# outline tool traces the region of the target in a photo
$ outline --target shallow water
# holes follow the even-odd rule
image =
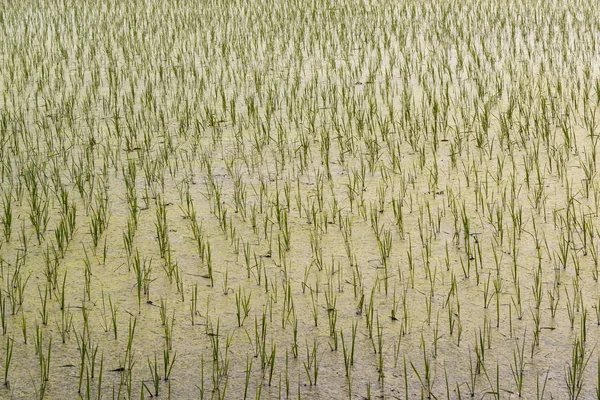
[[[159,396],[177,398],[460,398],[590,398],[597,397],[600,324],[598,274],[598,211],[600,192],[596,170],[598,79],[595,23],[599,20],[592,6],[575,1],[540,6],[485,1],[470,6],[446,2],[281,2],[188,4],[160,1],[90,4],[60,2],[4,5],[0,22],[9,39],[2,44],[0,146],[2,202],[0,235],[1,323],[0,372],[13,349],[1,398],[122,398]],[[68,211],[74,208],[77,216],[68,230]]]

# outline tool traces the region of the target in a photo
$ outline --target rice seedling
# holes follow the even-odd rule
[[[117,340],[118,338],[118,327],[117,318],[118,306],[114,305],[112,301],[112,299],[109,295],[109,304],[111,316],[113,335],[114,333],[114,339]]]
[[[12,224],[13,220],[12,219],[13,215],[12,202],[12,195],[10,190],[4,193],[3,203],[2,218],[2,222],[3,234],[4,238],[7,243],[10,241],[12,230]]]
[[[4,386],[8,388],[9,384],[8,376],[11,364],[14,346],[14,339],[7,335],[5,351],[4,370]]]
[[[158,365],[156,357],[156,353],[154,356],[154,360],[153,363],[149,357],[148,360],[148,366],[150,371],[151,379],[151,387],[149,388],[147,387],[145,382],[143,382],[143,387],[149,392],[150,396],[154,397],[159,395],[160,383],[160,377],[158,369]]]
[[[319,360],[318,347],[316,339],[315,339],[311,350],[309,350],[308,341],[306,344],[306,349],[307,361],[303,363],[304,368],[308,380],[310,385],[312,386],[317,384],[319,369]]]
[[[426,398],[436,397],[432,394],[433,384],[433,372],[431,369],[431,359],[427,353],[423,336],[421,336],[421,344],[423,359],[423,371],[420,375],[414,364],[410,362],[411,367],[420,383],[423,391],[422,392]]]
[[[593,350],[586,356],[585,344],[581,340],[577,339],[573,342],[571,361],[565,368],[565,380],[568,390],[569,399],[579,399],[584,382],[583,375],[589,362]]]
[[[43,296],[41,290],[38,286],[38,292],[40,300],[41,306],[39,313],[41,320],[41,321],[43,325],[47,325],[48,320],[49,316],[49,313],[47,305],[48,305],[48,300],[49,290],[48,285],[45,285],[45,288]],[[2,308],[2,314],[5,314],[4,309],[4,307],[0,307]],[[2,304],[6,304],[3,301]]]
[[[515,384],[517,395],[521,396],[523,388],[524,378],[524,369],[525,363],[524,354],[525,334],[523,334],[523,339],[519,348],[519,342],[516,342],[516,346],[513,352],[513,358],[512,362],[510,366],[511,373]]]
[[[166,205],[162,199],[158,198],[156,202],[156,221],[155,225],[156,229],[158,243],[159,247],[159,251],[161,258],[164,258],[166,253],[169,246],[168,231]]]
[[[539,399],[543,399],[548,379],[549,369],[548,369],[542,386],[540,389],[539,373],[536,377],[536,397]]]
[[[171,357],[171,351],[168,346],[163,351],[163,369],[164,367],[163,376],[165,381],[168,381],[170,376],[172,372],[173,367],[176,360],[177,355],[176,351]]]

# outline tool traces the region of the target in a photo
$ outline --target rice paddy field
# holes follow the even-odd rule
[[[374,398],[397,399],[583,399],[600,398],[600,285],[600,181],[597,154],[600,135],[600,12],[594,1],[455,0],[216,0],[91,0],[5,0],[0,6],[0,393],[2,399],[130,398],[217,399],[351,399]]]

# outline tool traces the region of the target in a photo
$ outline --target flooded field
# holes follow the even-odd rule
[[[578,1],[391,1],[318,0],[120,1],[35,0],[0,4],[0,292],[0,399],[118,398],[228,399],[452,398],[600,399],[600,285],[600,183],[597,154],[600,131],[600,15],[593,2]]]

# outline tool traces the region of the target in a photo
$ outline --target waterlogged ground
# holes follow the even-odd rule
[[[600,378],[599,218],[600,194],[597,161],[600,89],[598,48],[600,15],[592,3],[577,0],[530,3],[485,0],[469,4],[447,1],[185,1],[81,2],[67,1],[4,2],[0,7],[1,44],[0,105],[0,328],[0,397],[5,398],[288,398],[597,398]]]

